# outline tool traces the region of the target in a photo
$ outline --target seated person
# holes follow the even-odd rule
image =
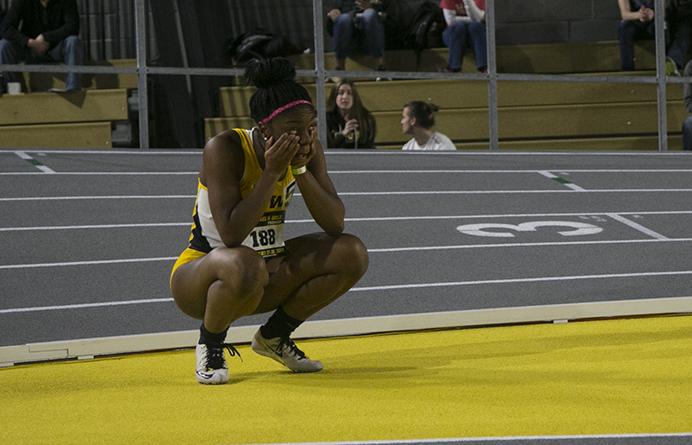
[[[620,49],[621,67],[622,71],[631,71],[635,69],[634,45],[635,39],[654,39],[655,35],[655,0],[618,0],[621,18],[618,31]],[[692,3],[687,0],[673,0],[669,2],[665,12],[670,41],[667,48],[666,75],[679,75],[679,71],[689,59],[688,54],[692,37]]]
[[[385,34],[384,24],[379,14],[381,0],[334,0],[328,14],[328,31],[333,37],[334,47],[336,55],[336,70],[345,70],[345,60],[350,54],[354,46],[373,57],[378,70],[385,71],[384,62]]]
[[[686,109],[689,114],[685,120],[682,127],[683,145],[683,150],[692,150],[692,84],[688,83],[684,83],[684,104]],[[683,76],[692,76],[692,61],[688,61],[684,69]]]
[[[434,113],[440,110],[436,105],[421,101],[413,101],[406,104],[403,109],[401,123],[403,133],[413,136],[402,148],[402,150],[456,150],[456,148],[450,139],[446,135],[432,130],[435,124]]]
[[[365,148],[374,148],[374,143],[376,132],[376,124],[373,116],[363,104],[353,82],[343,78],[331,92],[327,104],[328,148],[352,149]]]
[[[621,64],[622,71],[631,71],[635,69],[634,46],[635,39],[653,39],[655,34],[654,17],[654,0],[618,0],[618,5],[620,10],[621,20],[618,30]]]
[[[476,65],[479,72],[487,72],[487,58],[485,12],[485,0],[439,0],[447,25],[443,33],[443,41],[449,49],[447,71],[452,72],[460,72],[468,39],[473,48]]]
[[[76,0],[14,0],[11,5],[1,26],[2,34],[0,41],[0,64],[15,64],[22,59],[30,63],[63,62],[69,65],[82,65],[84,57],[82,43],[78,36],[79,30],[79,17]],[[81,89],[80,77],[78,73],[67,73],[66,89],[58,91],[73,91]],[[15,73],[5,73],[5,82],[18,81]],[[0,94],[5,86],[0,84]]]
[[[688,0],[669,0],[666,4],[665,16],[666,22],[666,28],[669,32],[670,40],[667,50],[666,69],[666,75],[679,75],[679,70],[683,69],[690,58],[689,52],[692,39],[692,1]]]

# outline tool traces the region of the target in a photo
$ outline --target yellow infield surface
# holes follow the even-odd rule
[[[0,444],[219,444],[316,441],[381,440],[458,437],[692,432],[692,316],[680,316],[421,332],[305,341],[298,343],[309,356],[323,360],[325,371],[318,374],[291,374],[272,361],[254,354],[247,346],[239,347],[244,362],[230,358],[231,383],[220,386],[200,386],[194,379],[194,350],[164,352],[80,361],[28,365],[0,370]]]

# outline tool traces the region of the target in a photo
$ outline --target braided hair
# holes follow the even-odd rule
[[[416,124],[422,128],[429,129],[435,125],[434,113],[439,111],[439,107],[434,104],[422,101],[411,101],[403,106],[409,108],[411,116],[416,119]]]
[[[307,90],[301,85],[295,82],[296,71],[292,63],[288,59],[278,57],[266,59],[254,59],[246,66],[245,75],[247,82],[257,88],[249,101],[251,117],[258,123],[269,116],[276,110],[287,104],[300,100],[312,102]]]

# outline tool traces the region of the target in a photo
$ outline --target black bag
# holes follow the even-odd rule
[[[225,44],[226,53],[233,65],[242,65],[253,59],[260,59],[276,57],[283,57],[291,55],[301,54],[305,51],[294,43],[290,42],[288,38],[282,35],[277,35],[261,28],[257,28],[252,31],[243,33],[237,37],[228,39]]]
[[[442,33],[446,26],[442,10],[435,2],[428,0],[421,4],[410,23],[404,38],[406,46],[414,49],[417,57],[417,64],[420,65],[420,58],[423,50],[443,46],[442,37]]]

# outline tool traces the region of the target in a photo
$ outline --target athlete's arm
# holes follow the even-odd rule
[[[201,180],[207,186],[211,211],[218,231],[224,244],[229,247],[239,246],[258,223],[270,199],[276,182],[286,170],[298,147],[297,137],[286,134],[282,135],[275,143],[270,139],[267,144],[268,148],[265,154],[265,170],[251,193],[243,199],[241,198],[240,183],[244,168],[244,157],[240,139],[236,132],[227,132],[210,140],[204,150]]]
[[[331,235],[338,235],[344,231],[344,219],[345,209],[327,172],[326,162],[322,146],[315,136],[313,146],[314,153],[307,166],[307,171],[295,178],[307,207],[317,224],[327,233]]]

